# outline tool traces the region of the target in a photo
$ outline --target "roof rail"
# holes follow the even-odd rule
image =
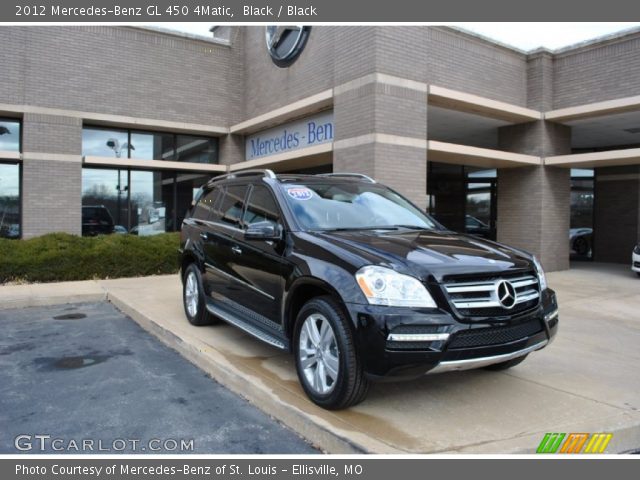
[[[223,175],[217,176],[212,178],[211,182],[214,182],[225,179],[230,179],[243,177],[258,176],[264,178],[270,178],[275,179],[276,177],[275,173],[269,169],[253,169],[249,170],[246,170],[228,173]]]
[[[366,180],[371,183],[376,183],[376,181],[371,177],[363,174],[357,173],[351,173],[346,172],[342,173],[332,173],[318,174],[318,176],[322,176],[345,177],[349,177],[358,178]]]

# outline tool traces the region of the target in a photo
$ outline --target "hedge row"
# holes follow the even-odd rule
[[[27,240],[0,239],[0,283],[15,282],[50,282],[93,279],[101,279],[175,273],[179,267],[179,233],[167,233],[151,236],[122,235],[118,234],[92,237],[82,237],[61,233],[55,233]]]

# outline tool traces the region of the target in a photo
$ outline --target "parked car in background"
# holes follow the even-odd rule
[[[634,249],[632,255],[632,270],[636,272],[639,277],[640,275],[640,242]]]
[[[114,221],[108,209],[103,205],[95,205],[91,206],[82,206],[82,236],[95,236],[101,234],[109,234],[114,233]]]
[[[120,225],[115,225],[114,229],[114,233],[121,234],[127,234],[128,232],[126,228],[124,226]]]
[[[356,174],[277,175],[269,170],[238,172],[211,179],[198,193],[181,227],[181,274],[185,315],[191,324],[199,326],[223,320],[277,348],[293,352],[299,380],[310,400],[327,409],[341,409],[363,401],[371,381],[382,379],[409,379],[432,373],[473,368],[506,369],[521,363],[527,355],[546,346],[558,330],[558,309],[555,292],[548,288],[542,267],[533,255],[498,243],[446,230],[401,195],[365,176]]]
[[[569,239],[570,243],[570,251],[575,252],[578,256],[591,258],[592,254],[592,246],[593,228],[574,228],[570,229]]]

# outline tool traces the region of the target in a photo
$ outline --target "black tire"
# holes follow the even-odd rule
[[[587,239],[583,237],[579,237],[575,240],[574,245],[574,249],[578,255],[582,256],[586,256],[588,255],[590,250],[589,245],[589,243]]]
[[[207,326],[218,322],[217,318],[210,314],[207,310],[205,304],[205,299],[201,275],[200,271],[195,263],[191,263],[184,271],[183,282],[183,305],[186,317],[191,324],[195,326]],[[189,282],[190,278],[194,278],[197,294],[197,298],[195,302],[196,307],[195,312],[190,310],[188,304],[187,291],[189,287]]]
[[[527,358],[528,354],[508,361],[494,364],[484,367],[486,370],[495,371],[499,371],[506,370],[513,367],[518,365],[524,361]]]
[[[364,373],[362,362],[357,353],[350,323],[339,303],[330,296],[323,296],[312,299],[305,304],[297,315],[294,333],[294,351],[296,367],[300,383],[308,397],[316,404],[326,409],[333,410],[344,409],[362,402],[368,393],[369,382]],[[305,321],[315,314],[320,314],[331,326],[337,348],[338,365],[339,365],[337,377],[330,392],[326,394],[319,394],[309,382],[306,377],[301,364],[300,347],[301,333]]]
[[[640,278],[640,272],[636,272],[636,273]]]

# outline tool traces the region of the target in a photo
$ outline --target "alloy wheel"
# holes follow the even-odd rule
[[[195,317],[197,313],[198,309],[199,293],[198,284],[196,276],[194,272],[189,272],[187,276],[185,287],[185,303],[188,313],[191,317]]]
[[[339,351],[335,334],[333,329],[326,317],[319,313],[315,313],[308,316],[305,320],[300,331],[299,358],[300,365],[308,385],[318,394],[326,395],[332,392],[336,385],[339,373]]]

